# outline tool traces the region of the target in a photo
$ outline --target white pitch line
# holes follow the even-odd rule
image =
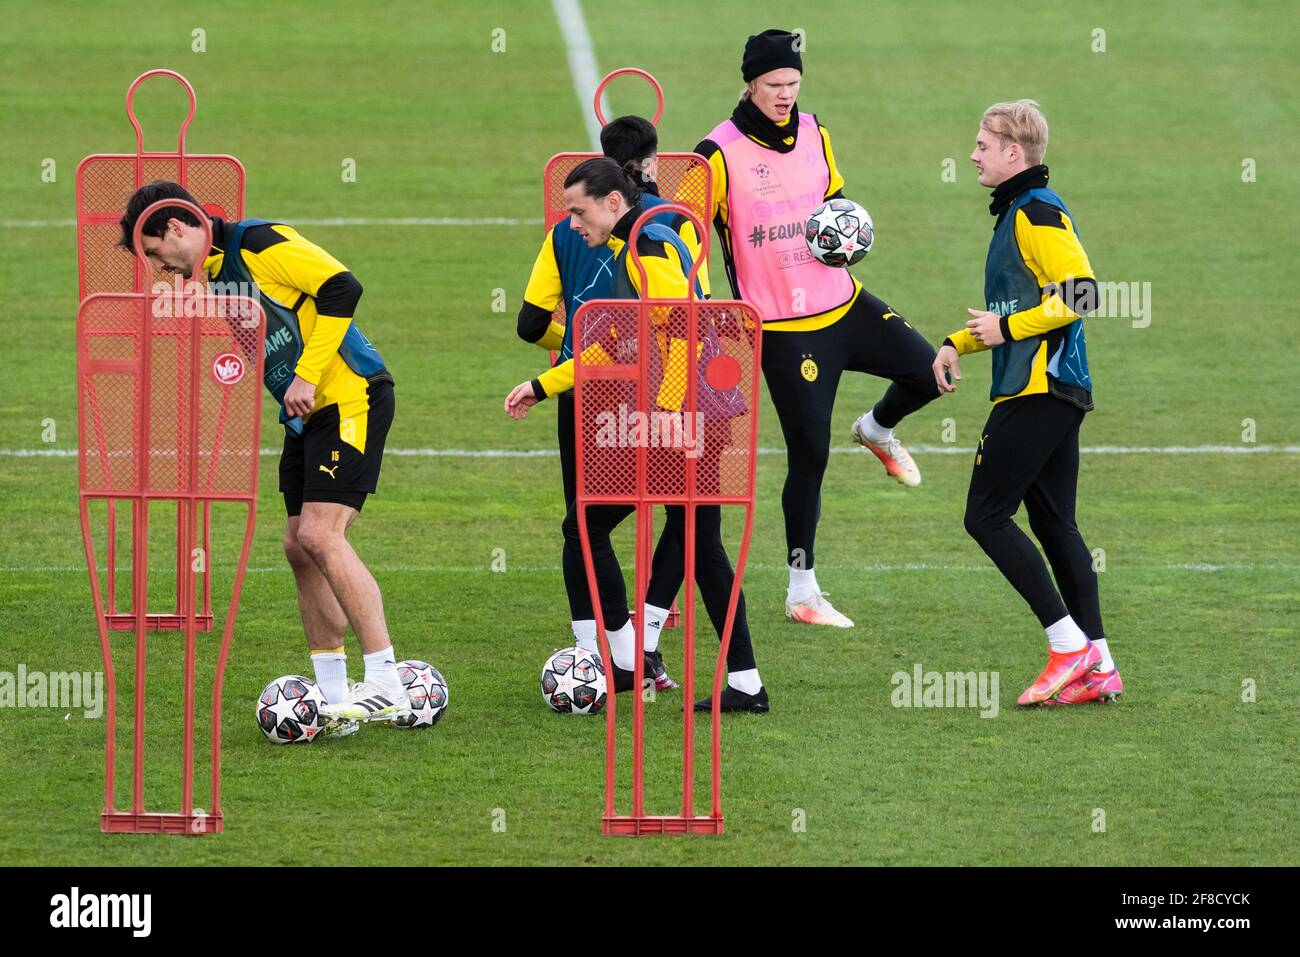
[[[593,44],[579,0],[552,0],[552,4],[566,47],[567,57],[575,91],[587,130],[593,151],[600,152],[600,123],[591,107],[600,80]],[[610,114],[610,109],[606,98],[602,93],[601,102],[601,111],[607,118]]]
[[[427,217],[400,217],[396,218],[370,217],[350,218],[346,217],[308,218],[286,218],[285,222],[292,225],[313,226],[387,226],[391,227],[414,226],[534,226],[544,224],[543,218],[487,217],[481,218]],[[76,225],[76,219],[50,219],[46,220],[0,220],[0,228],[70,228]]]
[[[1080,453],[1088,455],[1187,455],[1246,454],[1300,454],[1300,445],[1278,444],[1253,445],[1147,446],[1081,446]],[[475,449],[389,448],[384,451],[386,456],[428,458],[504,458],[540,458],[559,457],[557,449]],[[0,458],[77,458],[77,449],[0,449]],[[908,448],[914,454],[974,454],[974,447],[943,445],[912,445]],[[865,449],[855,446],[830,448],[832,454],[867,454]],[[759,447],[759,455],[784,455],[787,449],[775,447]],[[278,456],[282,449],[269,447],[259,450],[263,457]]]
[[[860,565],[833,564],[819,565],[822,571],[844,573],[945,572],[987,572],[997,570],[992,564],[964,564],[910,562],[906,563],[880,563]],[[476,573],[488,574],[557,573],[563,570],[562,565],[508,565],[506,572],[496,572],[488,565],[373,565],[369,567],[373,573],[404,573],[437,574]],[[1226,571],[1256,571],[1295,570],[1300,564],[1283,562],[1265,563],[1228,562],[1224,563],[1167,563],[1126,565],[1126,569],[1184,571],[1214,574]],[[56,565],[52,566],[0,566],[0,574],[87,574],[86,565]],[[249,574],[291,574],[290,566],[286,565],[252,566],[245,570]],[[752,571],[788,571],[788,567],[782,564],[748,562],[747,568]],[[174,574],[174,567],[151,567],[151,573]],[[119,575],[131,572],[131,565],[118,566]],[[107,570],[102,566],[99,571],[103,573]]]

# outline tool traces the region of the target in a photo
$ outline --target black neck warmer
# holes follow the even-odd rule
[[[1024,170],[1000,184],[993,191],[989,210],[992,215],[999,215],[1008,208],[1015,199],[1028,190],[1047,186],[1049,173],[1046,165],[1039,164]]]
[[[785,126],[779,126],[765,115],[752,101],[747,99],[738,103],[731,117],[732,121],[743,134],[755,138],[765,145],[782,154],[792,152],[796,145],[799,126],[799,115],[797,103],[793,104],[788,121]],[[786,138],[790,138],[790,143],[783,142]]]

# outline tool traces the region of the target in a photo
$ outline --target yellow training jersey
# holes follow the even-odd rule
[[[257,222],[244,228],[239,246],[243,263],[262,296],[289,312],[281,314],[295,320],[302,346],[291,369],[284,370],[285,376],[295,375],[315,386],[314,411],[336,403],[341,421],[356,422],[342,438],[364,452],[365,442],[365,414],[368,410],[367,387],[373,382],[393,380],[371,345],[354,329],[351,335],[367,348],[366,376],[354,370],[340,351],[353,324],[353,315],[363,289],[351,272],[328,252],[301,236],[291,225]],[[216,277],[223,268],[227,235],[235,225],[214,218],[212,248],[202,265],[209,276]],[[270,358],[280,339],[292,337],[293,329],[272,329],[268,322],[267,354]]]
[[[672,242],[653,240],[643,232],[638,235],[637,256],[646,274],[647,288],[644,293],[647,298],[686,298],[688,289],[686,266]],[[620,257],[625,248],[631,227],[644,210],[635,207],[624,215],[615,226],[606,244],[613,255],[615,264],[621,263],[622,276],[614,276],[613,289],[628,289],[635,296],[642,295],[641,273],[631,255]],[[559,362],[533,381],[534,392],[539,399],[572,389],[574,381],[573,359]],[[584,362],[595,363],[610,361],[604,345],[595,342],[583,352]],[[665,322],[668,310],[653,310],[651,319],[657,323]],[[660,347],[666,357],[671,345],[660,335]],[[698,251],[698,246],[692,249],[685,235],[681,236],[692,256]],[[687,222],[693,236],[693,227]]]
[[[1047,334],[1068,325],[1081,317],[1071,296],[1061,294],[1070,284],[1094,278],[1093,269],[1069,216],[1054,206],[1035,200],[1015,210],[1014,237],[1021,257],[1037,281],[1041,299],[1032,307],[1002,317],[1001,332],[1008,343]],[[1048,373],[1050,343],[1046,337],[1040,343],[1031,365],[1028,382],[1023,389],[1013,395],[1004,395],[994,398],[995,403],[1023,396],[1049,392]],[[967,328],[962,328],[945,339],[962,355],[988,350],[990,346],[975,340]]]

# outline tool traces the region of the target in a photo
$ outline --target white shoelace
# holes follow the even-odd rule
[[[896,437],[891,437],[889,441],[882,446],[891,457],[905,464],[910,464],[912,460],[910,455]]]
[[[829,597],[829,592],[824,591],[820,591],[811,594],[808,598],[789,603],[795,605],[806,605],[812,607],[820,607],[824,605],[830,606]]]

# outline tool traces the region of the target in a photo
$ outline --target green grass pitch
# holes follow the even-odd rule
[[[981,299],[988,201],[966,160],[984,106],[1032,95],[1053,124],[1048,160],[1101,279],[1151,284],[1151,321],[1088,320],[1098,409],[1084,423],[1083,444],[1157,450],[1083,456],[1079,520],[1090,547],[1104,550],[1103,613],[1128,694],[1118,707],[1022,712],[1012,702],[1041,665],[1043,638],[1031,615],[961,528],[970,456],[921,452],[922,488],[897,487],[865,453],[831,456],[818,541],[820,582],[859,626],[846,632],[787,625],[782,616],[781,454],[763,454],[748,596],[756,650],[774,710],[724,722],[725,837],[629,840],[600,837],[604,722],[553,716],[538,699],[538,669],[551,650],[571,643],[559,567],[560,490],[557,458],[392,455],[352,539],[381,582],[398,655],[432,661],[450,681],[450,710],[430,733],[369,727],[347,741],[273,749],[253,723],[254,697],[271,677],[310,669],[281,545],[274,457],[263,458],[260,519],[225,688],[224,835],[190,840],[99,834],[104,722],[54,708],[0,708],[0,862],[26,864],[1296,864],[1300,835],[1295,806],[1300,574],[1294,252],[1300,119],[1294,94],[1300,51],[1285,2],[1193,8],[1170,2],[1037,5],[1014,18],[992,3],[817,3],[781,25],[749,3],[666,0],[643,10],[589,0],[584,6],[601,72],[631,64],[656,73],[668,92],[660,148],[689,150],[735,103],[744,36],[775,24],[807,31],[802,105],[828,125],[849,193],[874,214],[878,246],[854,273],[936,343]],[[238,0],[179,18],[129,16],[92,2],[4,3],[0,84],[0,282],[8,326],[0,404],[0,672],[101,669],[77,520],[75,458],[14,452],[76,449],[73,331],[75,310],[74,167],[85,154],[132,148],[121,95],[137,73],[162,65],[187,74],[201,98],[189,148],[238,155],[248,168],[248,212],[289,221],[329,217],[540,217],[540,169],[552,152],[589,148],[560,33],[549,2],[255,4]],[[398,385],[391,449],[553,450],[554,409],[544,405],[519,424],[500,411],[506,390],[543,368],[543,354],[515,338],[514,315],[543,230],[522,226],[301,227],[353,269],[366,289],[357,319],[387,357]],[[161,811],[177,803],[177,641],[163,634],[150,643],[150,805]],[[899,435],[911,445],[971,447],[987,414],[988,360],[968,358],[960,391],[905,421]],[[894,708],[892,674],[924,670],[998,672],[1000,710]],[[677,694],[649,706],[650,809],[673,809],[680,757]],[[883,390],[882,381],[849,374],[840,389],[833,444],[847,454],[850,422]],[[180,100],[165,85],[140,99],[150,145],[169,146]],[[649,98],[631,84],[612,90],[615,113],[648,110]],[[761,444],[782,447],[775,414],[764,399]],[[1287,451],[1169,453],[1168,447],[1252,446]],[[701,630],[700,680],[710,677],[713,637]],[[665,651],[676,674],[680,632],[666,632]],[[264,445],[279,444],[268,404]]]

